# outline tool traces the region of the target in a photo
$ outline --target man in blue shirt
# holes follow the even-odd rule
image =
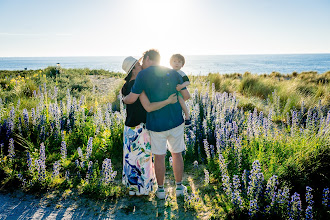
[[[151,150],[155,157],[155,172],[158,184],[158,188],[156,192],[156,196],[161,199],[165,199],[165,191],[163,187],[165,175],[165,158],[167,149],[167,145],[172,155],[173,163],[173,169],[177,186],[176,191],[177,196],[182,195],[186,187],[181,184],[184,166],[183,162],[182,153],[185,149],[184,138],[184,121],[182,115],[182,109],[179,102],[174,103],[176,104],[170,104],[156,111],[150,112],[147,113],[147,120],[146,124],[147,128],[150,132],[151,142]],[[174,70],[165,67],[159,66],[160,60],[160,56],[158,51],[152,49],[145,52],[143,58],[142,70],[138,75],[133,86],[130,94],[122,100],[127,104],[132,104],[137,100],[140,94],[144,91],[151,102],[157,102],[165,100],[172,94],[177,92],[176,89],[176,85],[184,83],[179,73]],[[183,88],[180,92],[185,100],[189,99],[190,95],[186,88]]]

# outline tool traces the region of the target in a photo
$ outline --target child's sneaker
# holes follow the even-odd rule
[[[185,119],[185,127],[190,127],[191,125],[191,119]]]
[[[158,188],[156,191],[156,195],[158,199],[165,199],[165,192],[164,188]]]
[[[177,197],[183,195],[184,195],[185,192],[187,192],[187,187],[181,184],[180,186],[177,186],[176,191],[176,195]]]

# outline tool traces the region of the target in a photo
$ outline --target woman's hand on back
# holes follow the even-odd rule
[[[169,101],[169,104],[173,104],[177,102],[178,100],[176,93],[175,93],[171,95],[170,95],[167,100]]]

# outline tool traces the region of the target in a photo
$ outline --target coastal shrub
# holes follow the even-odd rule
[[[32,97],[33,95],[33,91],[37,91],[37,86],[32,80],[28,80],[23,86],[21,90],[21,92],[20,97],[24,96],[27,97]]]
[[[221,85],[221,75],[217,73],[214,74],[210,73],[208,75],[208,79],[210,82],[210,84],[214,84],[215,88],[216,91],[220,91]]]
[[[296,89],[296,91],[301,93],[306,96],[314,96],[316,92],[316,88],[317,90],[316,86],[305,84],[299,84]]]
[[[14,85],[11,83],[10,82],[8,79],[4,78],[2,79],[0,79],[0,88],[3,90],[8,90],[6,91],[13,89]]]
[[[281,77],[282,75],[278,72],[273,72],[268,76],[273,77]]]
[[[239,86],[239,92],[240,92],[245,95],[250,96],[255,96],[265,99],[273,92],[275,88],[273,85],[267,84],[260,79],[254,76],[250,76],[252,77],[243,77],[243,78]]]

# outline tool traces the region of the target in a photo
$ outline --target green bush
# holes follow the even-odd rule
[[[269,84],[265,84],[262,80],[254,76],[249,76],[251,77],[243,77],[243,78],[239,86],[239,92],[245,95],[250,96],[255,96],[265,99],[270,95],[271,95],[275,88],[274,86]]]

